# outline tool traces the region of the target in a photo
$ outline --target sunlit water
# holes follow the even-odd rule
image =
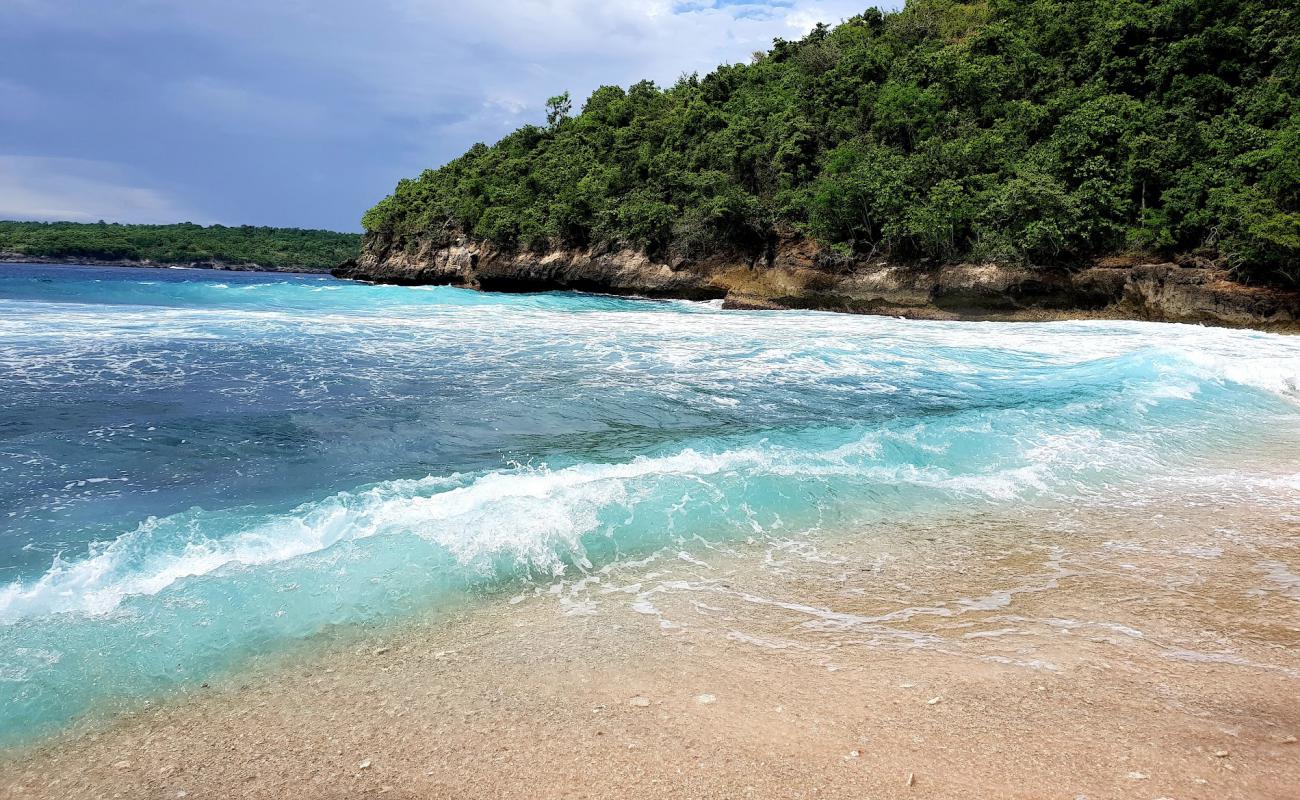
[[[202,679],[245,658],[336,625],[400,619],[466,589],[555,581],[701,542],[841,542],[901,521],[1054,510],[1187,491],[1240,504],[1265,484],[1272,503],[1300,496],[1300,339],[1186,326],[1109,322],[1022,324],[921,322],[815,313],[727,313],[711,305],[560,294],[504,296],[453,289],[366,286],[313,276],[0,265],[0,741],[52,730],[106,699],[142,696]]]

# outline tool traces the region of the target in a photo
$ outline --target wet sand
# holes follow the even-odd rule
[[[1295,798],[1300,782],[1300,501],[1293,477],[1238,490],[1227,505],[1221,487],[1181,488],[1165,497],[952,518],[843,534],[716,544],[691,542],[582,576],[518,584],[384,630],[341,630],[227,677],[104,721],[90,721],[0,761],[0,797],[13,798],[395,797],[844,798]]]

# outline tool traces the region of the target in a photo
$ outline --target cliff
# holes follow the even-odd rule
[[[719,299],[732,309],[810,309],[934,319],[984,319],[1029,320],[1077,318],[1123,318],[1300,331],[1300,291],[1246,285],[1233,281],[1225,270],[1203,261],[1186,264],[1106,261],[1080,269],[1026,267],[998,264],[927,265],[841,259],[825,253],[808,240],[795,236],[780,237],[760,256],[724,252],[701,260],[671,255],[655,258],[641,250],[555,248],[542,253],[506,250],[461,235],[403,243],[372,234],[366,238],[360,257],[335,269],[336,277],[405,285],[447,285],[490,291],[515,292],[570,290],[664,298]]]

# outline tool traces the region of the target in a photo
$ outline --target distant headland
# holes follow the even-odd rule
[[[217,225],[205,226],[189,223],[165,225],[138,225],[97,223],[0,221],[0,262],[65,263],[142,267],[175,266],[232,270],[324,272],[358,253],[360,244],[359,234],[307,229]]]

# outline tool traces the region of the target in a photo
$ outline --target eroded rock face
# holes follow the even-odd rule
[[[672,254],[656,259],[641,250],[559,248],[540,253],[505,250],[461,236],[404,243],[369,235],[360,258],[335,270],[335,276],[383,283],[449,285],[491,291],[524,292],[561,289],[688,299],[722,299],[729,309],[814,309],[938,319],[1050,319],[1082,316],[1143,319],[1300,330],[1300,292],[1248,286],[1231,281],[1227,273],[1209,266],[1180,266],[1170,263],[1131,266],[1099,266],[1076,270],[995,264],[905,265],[879,261],[850,261],[828,257],[809,241],[793,235],[780,235],[762,256],[724,252],[699,261]]]
[[[360,258],[334,271],[335,276],[386,283],[460,286],[488,291],[523,292],[563,289],[649,296],[700,299],[722,298],[726,292],[710,284],[711,270],[703,270],[684,262],[673,265],[653,261],[646,253],[632,250],[557,249],[541,253],[501,250],[490,244],[456,236],[442,243],[419,242],[415,248],[401,248],[375,237],[368,237]]]
[[[1212,269],[1179,267],[1173,264],[1157,264],[1133,267],[1125,284],[1124,301],[1130,307],[1147,318],[1175,321],[1214,321],[1222,324],[1258,327],[1300,327],[1300,293],[1254,286],[1246,286],[1230,280],[1226,273]]]

